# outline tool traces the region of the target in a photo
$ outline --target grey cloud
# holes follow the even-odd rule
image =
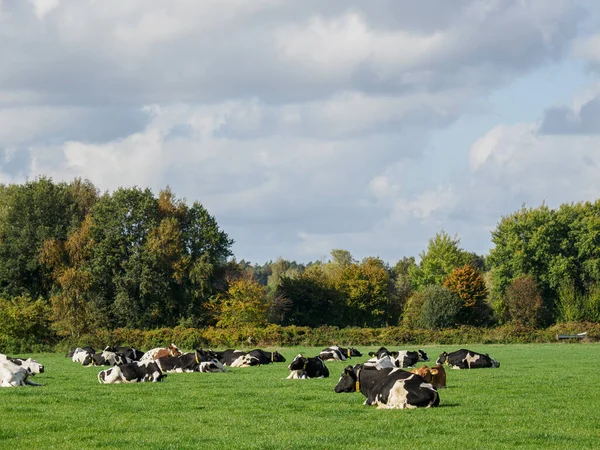
[[[600,134],[600,95],[597,96],[583,105],[578,112],[572,109],[564,107],[552,108],[546,111],[539,130],[544,134],[554,134],[558,135],[565,134]]]

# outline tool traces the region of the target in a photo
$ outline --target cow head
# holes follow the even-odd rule
[[[169,356],[178,356],[182,355],[182,353],[178,347],[173,343],[171,345],[167,347],[169,354]]]
[[[349,356],[352,357],[360,357],[363,355],[356,349],[351,347],[351,348],[348,349]]]
[[[308,361],[308,359],[301,354],[298,354],[291,363],[288,367],[288,369],[292,371],[296,370],[300,370],[304,369]]]
[[[373,357],[377,357],[378,359],[384,356],[389,355],[391,356],[392,355],[390,354],[394,352],[389,352],[385,347],[380,347],[377,352],[369,352],[368,355]]]
[[[432,369],[426,366],[422,366],[424,367],[413,369],[411,372],[416,374],[422,377],[427,383],[431,383],[432,381],[433,374]]]
[[[279,352],[275,351],[276,352],[272,352],[272,359],[271,357],[272,362],[285,362],[286,360]]]
[[[347,366],[342,373],[338,382],[334,389],[335,393],[350,392],[356,392],[356,386],[358,378],[357,371],[351,366]]]
[[[419,356],[419,360],[422,361],[429,361],[428,355],[426,354],[424,350],[420,349],[418,351]]]
[[[443,352],[443,353],[439,355],[438,359],[436,360],[436,364],[442,365],[447,362],[448,358],[448,354],[447,352]]]
[[[90,366],[95,363],[94,358],[95,354],[93,354],[86,352],[81,363],[84,366]]]
[[[500,367],[500,363],[496,360],[490,357],[489,356],[487,353],[486,356],[488,356],[491,362],[492,366],[490,367],[494,368],[498,368]]]
[[[143,381],[158,382],[163,381],[167,376],[167,374],[162,372],[159,366],[156,362],[152,361],[146,365],[146,374]]]

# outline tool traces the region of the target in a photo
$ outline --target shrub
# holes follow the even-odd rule
[[[41,299],[33,300],[27,295],[6,299],[0,299],[0,334],[11,340],[20,340],[25,342],[38,343],[47,341],[51,336],[49,329],[49,323],[50,309],[46,303]]]
[[[543,302],[536,283],[531,276],[521,276],[510,283],[505,292],[505,301],[507,318],[511,322],[527,326],[538,327],[542,321],[543,311]]]
[[[427,329],[450,328],[454,326],[458,323],[463,303],[459,296],[442,286],[433,285],[425,287],[422,292],[424,299],[418,324],[422,327]]]

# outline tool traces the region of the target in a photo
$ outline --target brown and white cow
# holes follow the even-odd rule
[[[173,343],[167,347],[161,348],[155,348],[148,351],[140,358],[140,361],[149,361],[154,360],[165,357],[179,356],[183,354],[178,347]]]
[[[442,365],[437,364],[435,367],[429,368],[428,366],[424,366],[420,368],[413,369],[411,372],[419,375],[423,378],[429,383],[431,383],[436,390],[442,388],[446,388],[446,374],[445,370]]]

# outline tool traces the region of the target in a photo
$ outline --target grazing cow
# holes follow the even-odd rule
[[[395,358],[395,363],[396,367],[401,368],[410,367],[414,366],[417,362],[422,361],[430,361],[427,355],[423,350],[419,349],[418,351],[403,351],[397,352],[397,356]]]
[[[29,358],[30,359],[13,358],[5,357],[6,359],[0,360],[0,387],[13,387],[30,385],[35,386],[42,386],[39,384],[31,381],[28,377],[44,372],[44,366],[36,361]]]
[[[176,345],[172,343],[171,345],[163,348],[155,348],[148,351],[141,357],[140,361],[149,361],[154,360],[165,357],[172,356],[178,356],[182,354],[180,350]]]
[[[443,352],[436,361],[436,364],[444,365],[448,365],[455,369],[464,369],[487,368],[497,368],[501,365],[499,362],[492,358],[487,354],[482,354],[465,349],[461,349],[457,351],[449,353]]]
[[[377,408],[398,409],[439,406],[439,396],[437,390],[419,375],[399,369],[387,369],[377,370],[348,366],[342,374],[334,390],[338,393],[360,391],[366,398],[364,405],[377,405]]]
[[[369,352],[368,355],[376,358],[379,359],[387,355],[392,357],[396,357],[399,353],[394,351],[392,352],[388,351],[385,347],[380,347],[377,352]]]
[[[343,348],[336,346],[331,346],[321,351],[319,355],[323,361],[344,361],[348,358],[355,356],[363,356],[360,352],[354,348]]]
[[[320,356],[310,358],[304,357],[302,354],[298,354],[288,367],[291,372],[287,379],[298,379],[321,378],[325,378],[329,377],[329,371]]]
[[[141,382],[158,382],[163,380],[167,375],[162,372],[156,361],[152,361],[142,362],[138,361],[133,363],[113,367],[109,369],[103,370],[98,374],[98,381],[102,384],[132,383]]]

